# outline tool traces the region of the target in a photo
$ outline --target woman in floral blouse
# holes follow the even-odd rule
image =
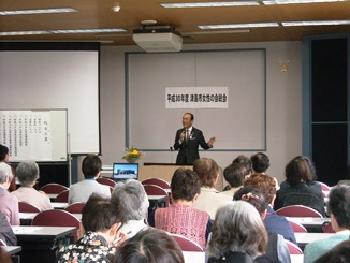
[[[82,238],[78,240],[76,244],[70,245],[61,249],[58,254],[58,263],[78,263],[82,262],[87,263],[93,262],[106,263],[114,262],[115,247],[124,239],[120,234],[119,229],[121,225],[117,212],[108,199],[105,199],[96,194],[92,194],[85,206],[82,213],[82,221],[85,231],[86,231]]]

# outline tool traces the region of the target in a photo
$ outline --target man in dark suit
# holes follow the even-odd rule
[[[193,122],[194,116],[190,113],[185,113],[183,117],[183,127],[184,128],[177,130],[175,138],[174,149],[179,151],[176,160],[176,164],[183,165],[189,164],[193,164],[194,160],[198,159],[200,158],[199,153],[199,145],[204,149],[212,148],[215,142],[215,137],[211,137],[207,143],[205,140],[202,131],[191,126]]]

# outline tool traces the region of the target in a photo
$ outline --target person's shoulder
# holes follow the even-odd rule
[[[203,132],[199,129],[192,127],[192,134],[194,132],[198,133],[202,133]]]

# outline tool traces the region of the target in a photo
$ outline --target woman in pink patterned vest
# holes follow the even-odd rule
[[[205,237],[207,224],[210,216],[205,212],[192,207],[193,203],[197,198],[200,192],[201,184],[199,177],[191,170],[177,169],[174,174],[171,182],[172,198],[172,203],[169,207],[157,209],[155,215],[155,227],[157,228],[171,233],[183,235],[202,247],[204,249],[206,240]]]

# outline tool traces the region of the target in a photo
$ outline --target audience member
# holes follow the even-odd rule
[[[16,197],[8,192],[8,190],[11,184],[12,178],[12,176],[11,167],[5,163],[1,162],[0,163],[0,212],[4,214],[6,218],[11,225],[19,225],[18,208],[18,201]]]
[[[28,161],[26,162],[22,162],[17,165],[16,170],[16,176],[20,184],[20,188],[10,193],[17,197],[18,202],[25,202],[36,207],[41,210],[52,209],[49,198],[44,192],[38,191],[33,188],[37,182],[40,176],[38,175],[40,174],[39,167],[37,163],[32,161]]]
[[[233,164],[237,163],[242,165],[246,167],[246,169],[249,173],[250,175],[252,172],[252,163],[250,159],[250,158],[247,157],[243,155],[240,155],[236,157],[232,162],[232,164]]]
[[[265,227],[268,233],[274,233],[282,235],[286,239],[294,243],[296,243],[295,239],[294,232],[288,220],[284,217],[278,216],[273,208],[274,203],[276,198],[276,181],[271,177],[267,175],[263,174],[254,174],[245,180],[244,185],[245,186],[256,188],[260,190],[263,194],[266,201],[268,205],[267,208],[267,214],[264,220]]]
[[[0,163],[6,164],[7,165],[9,170],[11,173],[12,180],[10,186],[9,185],[9,190],[10,192],[16,190],[16,182],[15,178],[13,174],[13,170],[11,165],[9,164],[10,160],[10,151],[8,147],[0,144]]]
[[[321,256],[315,263],[346,263],[350,262],[350,239],[339,244],[328,252]]]
[[[291,262],[290,254],[289,251],[288,246],[284,238],[280,235],[276,233],[268,233],[268,243],[267,248],[265,254],[258,257],[255,261],[256,263],[261,262],[277,262],[286,263]],[[249,203],[255,207],[258,211],[263,221],[266,217],[268,204],[265,200],[264,194],[257,188],[249,187],[244,187],[237,191],[235,195],[235,199],[245,201]]]
[[[122,225],[120,232],[124,234],[128,238],[130,238],[140,231],[148,228],[147,221],[147,212],[149,205],[148,198],[143,186],[142,186],[141,182],[131,179],[123,183],[118,183],[115,188],[112,194],[112,203],[116,208],[119,214]]]
[[[246,165],[238,163],[232,163],[232,164],[225,168],[223,172],[223,175],[225,179],[229,184],[229,186],[225,187],[223,193],[233,197],[233,195],[238,189],[242,187],[245,177],[249,175],[251,171],[247,169]]]
[[[277,196],[275,204],[275,209],[291,205],[302,205],[310,207],[315,209],[321,213],[321,215],[325,215],[324,206],[324,201],[320,183],[316,181],[316,176],[315,171],[311,162],[308,158],[300,156],[293,158],[287,165],[286,168],[286,181],[282,182],[280,188],[277,193]]]
[[[184,259],[183,254],[181,250],[178,245],[172,237],[162,231],[150,228],[150,229],[137,233],[133,238],[129,239],[119,247],[117,249],[114,263],[141,263],[139,262],[148,263],[184,263]]]
[[[262,173],[262,174],[266,173],[266,172],[270,165],[270,162],[268,156],[261,152],[258,152],[258,153],[252,156],[251,157],[250,159],[252,164],[252,168],[255,174],[256,173]]]
[[[201,159],[197,159],[193,164],[193,170],[199,177],[201,181],[202,186],[201,191],[198,198],[194,201],[193,207],[207,212],[212,220],[214,219],[216,214],[216,210],[220,207],[232,201],[232,197],[225,194],[220,193],[215,187],[217,183],[219,176],[219,172],[220,170],[218,164],[212,159],[203,158]]]
[[[316,241],[307,245],[304,251],[304,263],[314,262],[323,254],[338,244],[345,240],[349,239],[350,233],[350,186],[339,186],[334,188],[333,188],[330,194],[329,209],[331,217],[331,221],[332,227],[336,233],[336,234],[328,238]]]
[[[169,207],[157,209],[155,215],[155,224],[156,228],[169,232],[185,236],[204,248],[205,248],[205,239],[206,229],[209,217],[207,213],[192,207],[194,201],[197,199],[201,189],[201,183],[199,178],[192,170],[177,169],[172,178],[171,185],[172,203]]]
[[[58,263],[69,262],[114,262],[115,246],[122,242],[122,237],[118,231],[121,224],[120,222],[119,215],[112,204],[110,200],[103,197],[97,194],[91,194],[82,212],[82,221],[85,231],[85,233],[82,238],[78,240],[76,244],[61,248],[58,254]]]
[[[96,179],[100,176],[100,173],[102,168],[102,164],[101,160],[98,156],[94,155],[87,155],[83,161],[82,165],[82,169],[85,179],[75,184],[70,187],[69,196],[69,203],[71,204],[77,202],[87,202],[88,198],[92,193],[96,193],[105,197],[110,198],[111,196],[111,192],[110,187],[103,185],[99,184]]]
[[[267,234],[263,223],[257,209],[250,204],[244,201],[237,201],[226,205],[218,209],[213,228],[212,236],[209,242],[207,251],[208,255],[208,263],[225,262],[252,262],[255,258],[264,253],[267,245]]]
[[[0,212],[0,239],[8,246],[16,246],[17,244],[17,239],[9,223],[4,215]]]

